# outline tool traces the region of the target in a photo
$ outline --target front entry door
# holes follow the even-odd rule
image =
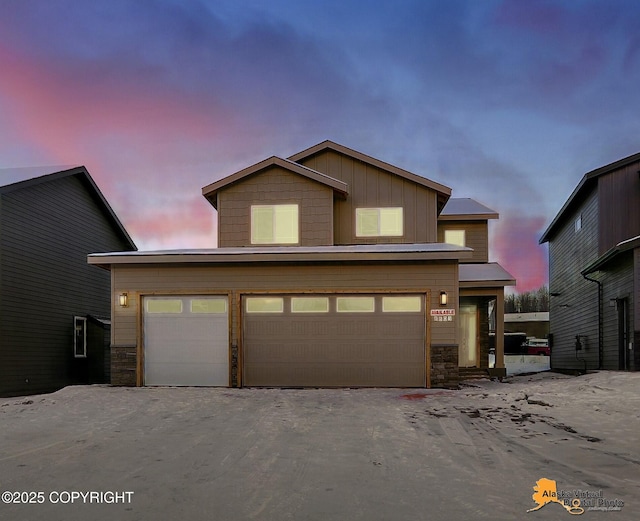
[[[459,323],[460,330],[459,357],[459,367],[478,367],[478,310],[477,305],[461,305]]]

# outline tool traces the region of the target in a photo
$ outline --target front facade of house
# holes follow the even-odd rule
[[[502,301],[505,285],[514,283],[513,278],[496,263],[488,263],[488,219],[497,218],[496,213],[469,199],[454,204],[447,187],[327,140],[287,159],[272,157],[203,188],[203,194],[218,212],[218,248],[209,250],[90,254],[89,263],[111,270],[113,299],[112,382],[117,385],[179,385],[321,387],[442,387],[457,385],[461,369],[487,369],[488,351],[486,316],[489,301]]]
[[[554,369],[586,370],[591,369],[640,370],[640,249],[640,154],[636,154],[586,174],[542,237],[540,243],[549,242],[550,270],[550,312],[551,364]]]
[[[109,329],[111,302],[110,276],[87,265],[86,256],[91,252],[136,249],[134,244],[84,166],[55,172],[44,169],[0,169],[0,291],[0,395],[19,395],[53,391],[71,383],[108,383],[110,365],[103,362],[109,358]]]

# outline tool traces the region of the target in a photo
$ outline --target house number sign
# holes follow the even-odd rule
[[[433,321],[440,322],[452,322],[455,314],[455,309],[432,309],[430,312]]]

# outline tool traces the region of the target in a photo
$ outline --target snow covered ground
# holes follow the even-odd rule
[[[425,389],[317,389],[115,388],[108,386],[75,386],[47,395],[0,399],[0,494],[0,520],[144,520],[148,519],[233,520],[388,520],[421,519],[436,521],[471,519],[511,520],[515,519],[554,520],[572,515],[560,504],[543,504],[535,513],[534,487],[540,479],[552,480],[559,492],[582,491],[623,507],[609,511],[590,509],[587,499],[582,500],[585,519],[623,521],[640,519],[640,373],[599,372],[573,377],[549,372],[497,381],[477,380],[464,382],[459,390]],[[129,503],[105,503],[105,492],[132,492]],[[64,493],[96,493],[100,502],[74,501]],[[42,493],[43,502],[25,503],[22,492]]]

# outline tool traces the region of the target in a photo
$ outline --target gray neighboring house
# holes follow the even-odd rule
[[[111,306],[110,275],[85,264],[87,254],[117,250],[137,250],[135,245],[85,167],[79,166],[57,171],[51,168],[0,169],[0,396],[20,395],[51,391],[72,383],[109,382],[110,355],[109,351]]]
[[[640,370],[640,152],[587,173],[542,236],[540,243],[549,242],[550,280],[550,315],[551,365],[553,369],[579,369]]]

